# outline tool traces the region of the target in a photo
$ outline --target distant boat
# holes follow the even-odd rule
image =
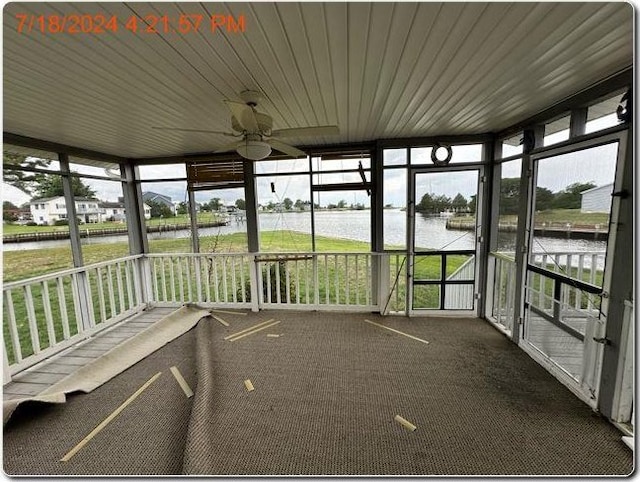
[[[440,217],[445,218],[453,217],[455,213],[450,211],[442,211],[444,212],[440,212]]]

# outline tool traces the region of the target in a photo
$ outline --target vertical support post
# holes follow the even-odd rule
[[[199,253],[199,237],[197,219],[197,211],[196,207],[195,194],[192,190],[188,190],[188,207],[189,211],[191,232],[192,248],[192,253]]]
[[[311,241],[312,247],[311,251],[315,253],[316,249],[315,228],[315,209],[314,204],[313,177],[313,163],[312,158],[311,156],[308,157],[309,173],[309,184],[310,200],[311,230]]]
[[[141,187],[139,181],[139,171],[138,167],[128,163],[121,163],[120,166],[122,189],[124,197],[125,209],[127,216],[127,231],[128,235],[129,251],[131,255],[142,254],[146,254],[149,252],[144,211],[144,204]],[[153,301],[153,284],[151,278],[151,271],[148,258],[142,257],[135,263],[136,274],[140,284],[140,290],[142,297],[141,302],[147,304]]]
[[[74,267],[79,267],[83,266],[83,261],[77,215],[70,173],[68,154],[59,153],[59,157],[61,176],[69,227],[70,242],[72,250],[72,258]]]
[[[188,207],[189,213],[191,234],[192,252],[195,253],[200,253],[199,240],[199,236],[197,218],[197,212],[195,198],[195,193],[191,190],[188,189]],[[203,298],[201,268],[201,257],[194,257],[194,274],[196,285],[196,291],[197,301],[202,301]]]
[[[634,159],[632,130],[630,128],[626,136],[622,136],[618,152],[618,167],[614,186],[607,259],[603,289],[609,296],[603,300],[603,311],[607,316],[605,337],[608,341],[604,347],[598,406],[601,413],[610,418],[615,415],[614,401],[617,397],[620,386],[620,371],[618,365],[622,359],[621,355],[628,341],[623,338],[623,332],[625,309],[625,301],[634,302],[634,263],[629,263],[629,255],[633,252],[634,216],[634,204],[633,171]],[[613,277],[611,273],[615,273],[615,288],[613,288]]]
[[[562,294],[562,283],[556,279],[553,279],[553,317],[557,322],[561,322],[561,316]]]
[[[521,321],[524,316],[524,287],[526,279],[526,268],[529,249],[530,217],[535,199],[534,181],[535,181],[533,161],[530,155],[535,146],[542,144],[544,135],[544,126],[533,126],[524,130],[524,144],[521,169],[519,192],[520,192],[516,243],[515,262],[516,266],[514,283],[515,287],[514,294],[514,311],[512,335],[512,341],[518,344],[521,336]]]
[[[383,188],[383,176],[382,149],[376,142],[376,146],[370,154],[371,170],[371,249],[372,253],[384,253],[383,228]],[[383,310],[388,296],[382,288],[386,280],[388,286],[389,273],[384,271],[383,262],[384,256],[372,255],[372,261],[371,292],[373,297],[372,304],[380,305]]]
[[[259,242],[259,226],[257,216],[257,207],[256,184],[254,164],[252,161],[244,161],[243,165],[246,215],[247,235],[248,250],[251,261],[249,269],[252,311],[256,311],[260,310],[259,295],[261,288],[259,284],[260,277],[258,272],[260,264],[256,262],[256,256],[260,251]]]
[[[249,254],[249,272],[250,286],[251,308],[251,312],[258,312],[260,308],[259,291],[258,287],[260,283],[258,273],[259,268],[259,264],[256,260],[256,254]]]
[[[139,171],[138,167],[131,164],[121,163],[120,168],[122,179],[122,186],[127,217],[127,227],[129,247],[130,254],[144,254],[149,252],[144,213],[144,204],[141,187],[139,181]]]
[[[440,277],[440,302],[439,309],[445,309],[446,289],[446,281],[447,275],[446,277],[447,267],[447,256],[444,252],[440,256],[440,270],[441,268]]]
[[[382,152],[382,148],[376,142],[376,146],[371,153],[371,232],[371,250],[374,252],[383,252],[384,248],[383,233],[383,205],[384,193]]]
[[[70,172],[69,156],[64,153],[58,153],[59,157],[61,176],[69,227],[69,232],[73,263],[74,267],[83,267],[83,260],[79,228]],[[78,311],[83,330],[93,327],[95,323],[91,315],[90,305],[90,287],[86,271],[80,271],[74,278],[78,295]]]
[[[257,253],[260,251],[259,244],[259,226],[257,216],[257,201],[254,168],[254,163],[251,161],[244,161],[243,165],[244,175],[244,182],[246,213],[248,249],[249,253]]]
[[[484,290],[481,294],[484,303],[479,311],[480,316],[489,317],[493,316],[494,309],[495,291],[501,289],[499,285],[496,287],[496,260],[489,265],[489,253],[498,249],[499,226],[500,198],[502,164],[496,161],[502,157],[502,144],[499,139],[495,139],[492,143],[493,148],[492,151],[493,155],[486,169],[489,173],[487,185],[490,186],[489,206],[487,212],[487,217],[483,224],[488,227],[486,249],[486,255],[485,262],[486,268]]]
[[[405,312],[408,317],[413,309],[413,270],[415,249],[415,173],[412,169],[408,168],[407,177],[407,207],[406,240],[407,260],[406,267]],[[407,156],[407,164],[411,166],[411,149],[408,149]]]
[[[588,111],[587,107],[582,107],[571,110],[569,133],[570,138],[572,138],[585,134],[585,131],[587,119],[587,115]]]
[[[487,221],[485,225],[489,225],[487,249],[487,254],[498,249],[499,226],[501,173],[503,164],[495,162],[502,157],[502,144],[499,139],[493,142],[493,158],[490,163],[488,169],[491,173],[489,183],[491,187],[490,192],[490,203]],[[485,316],[491,316],[493,309],[493,301],[489,302],[489,297],[492,301],[495,296],[493,292],[496,288],[495,283],[495,266],[488,268],[486,279],[487,279],[486,286],[490,288],[485,292],[484,313]]]
[[[494,141],[483,144],[482,167],[479,173],[480,177],[479,189],[476,206],[476,219],[477,231],[476,248],[477,258],[475,262],[475,269],[476,289],[478,294],[476,312],[478,317],[485,315],[487,300],[485,299],[489,296],[488,281],[488,264],[490,248],[490,243],[493,239],[494,228],[497,236],[498,209],[499,191],[499,184],[497,185],[498,199],[495,198],[495,188],[497,184],[493,182],[494,174]]]

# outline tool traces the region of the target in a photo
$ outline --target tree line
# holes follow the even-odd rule
[[[597,186],[592,182],[583,183],[577,182],[571,184],[556,193],[544,187],[536,187],[536,200],[535,211],[541,211],[556,209],[579,209],[581,205],[581,193]],[[476,211],[476,196],[472,195],[468,201],[460,192],[452,199],[445,195],[437,195],[430,193],[425,193],[416,207],[416,211],[428,214],[438,214],[442,212],[468,212],[472,213]],[[517,214],[519,209],[520,189],[520,178],[506,178],[501,180],[500,187],[500,194],[499,213],[504,215]]]

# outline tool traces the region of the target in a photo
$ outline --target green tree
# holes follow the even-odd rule
[[[540,187],[536,187],[535,210],[538,211],[543,211],[548,210],[553,208],[554,199],[555,197],[552,191],[546,188]]]
[[[344,200],[340,200],[337,204],[337,208],[342,209],[344,209],[347,205],[346,201]]]
[[[304,206],[305,204],[302,200],[298,199],[297,199],[294,204],[294,206],[297,210],[302,211],[304,210]]]
[[[185,201],[178,203],[177,207],[176,208],[176,213],[180,215],[184,215],[188,213],[188,205]]]
[[[63,196],[64,192],[62,178],[60,175],[47,174],[42,176],[34,183],[33,192],[36,198],[41,198]],[[78,197],[94,199],[96,195],[95,191],[90,187],[84,183],[82,179],[77,177],[71,177],[71,185],[74,196]]]
[[[434,198],[434,203],[436,208],[436,212],[439,213],[446,210],[451,208],[452,204],[452,202],[450,198],[444,195],[439,195],[435,197]]]
[[[563,190],[557,193],[555,193],[552,207],[555,209],[579,209],[581,206],[581,193],[589,189],[596,187],[596,184],[592,182],[584,183],[577,182],[568,186]]]
[[[149,205],[151,218],[164,218],[173,217],[173,214],[171,210],[166,204],[156,201],[148,200],[150,201],[146,201],[146,204]]]
[[[501,180],[500,186],[500,190],[499,213],[502,214],[512,214],[510,215],[518,214],[519,206],[520,182],[520,178],[506,178]]]
[[[17,213],[18,207],[9,201],[3,201],[3,220],[10,222],[16,221],[18,218]]]
[[[204,203],[201,208],[202,210],[207,212],[214,211],[218,211],[222,205],[221,199],[217,197],[213,197],[208,203]]]
[[[46,174],[40,173],[36,173],[5,167],[3,170],[3,182],[15,187],[33,196],[35,187],[37,186],[39,181]],[[17,166],[33,168],[44,168],[50,166],[51,160],[32,157],[28,157],[24,155],[3,151],[3,162],[5,166]]]
[[[432,213],[434,208],[433,201],[433,196],[427,192],[422,197],[419,203],[417,204],[416,209],[418,212]]]
[[[238,199],[235,201],[235,205],[237,209],[242,210],[246,210],[246,203],[244,199]]]
[[[470,202],[469,200],[468,206],[469,210],[474,213],[476,212],[477,202],[477,195],[474,195],[470,196]]]
[[[290,211],[294,204],[293,202],[290,198],[289,199],[288,197],[283,200],[284,209],[288,211],[289,209]]]
[[[457,212],[460,211],[464,211],[467,207],[468,204],[466,198],[460,193],[458,193],[454,198],[451,203],[452,208]]]
[[[451,199],[444,195],[439,195],[435,196],[430,193],[425,193],[421,199],[420,203],[416,206],[416,210],[422,212],[430,214],[438,214],[441,212],[451,208],[452,204]]]

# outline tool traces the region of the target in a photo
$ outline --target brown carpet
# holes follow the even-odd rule
[[[585,475],[628,474],[632,469],[632,453],[622,442],[620,433],[588,408],[518,348],[481,320],[433,318],[413,319],[321,313],[263,312],[246,316],[220,315],[231,323],[228,328],[209,319],[90,394],[73,396],[65,406],[20,407],[4,433],[4,470],[9,474],[130,474],[283,475],[296,474],[464,475],[475,474]],[[65,464],[57,461],[136,389],[159,370],[164,374],[97,437]],[[232,343],[222,337],[274,317],[283,323]],[[188,401],[167,368],[177,364],[197,394]],[[364,322],[364,317],[430,341],[429,346]],[[418,427],[411,433],[393,420],[398,413]],[[247,393],[243,380],[251,379],[256,390]]]
[[[153,475],[181,473],[185,439],[193,398],[187,399],[169,369],[176,365],[191,387],[195,389],[195,330],[191,330],[88,394],[67,395],[67,403],[55,405],[28,402],[19,406],[5,427],[3,441],[3,469],[9,475]],[[61,458],[108,416],[142,385],[159,371],[163,374],[94,438],[67,462],[60,462]]]
[[[576,398],[530,358],[484,322],[476,319],[437,319],[368,318],[430,341],[429,346],[360,321],[365,315],[336,315],[325,313],[277,313],[280,325],[231,343],[221,336],[255,323],[255,319],[224,329],[213,324],[198,325],[198,391],[194,404],[185,451],[184,474],[380,474],[384,475],[553,474],[628,474],[632,469],[631,452],[622,444],[620,433]],[[410,433],[393,420],[397,413],[419,427]],[[242,382],[250,378],[256,390],[247,392]],[[278,338],[265,337],[268,332],[283,334]]]

